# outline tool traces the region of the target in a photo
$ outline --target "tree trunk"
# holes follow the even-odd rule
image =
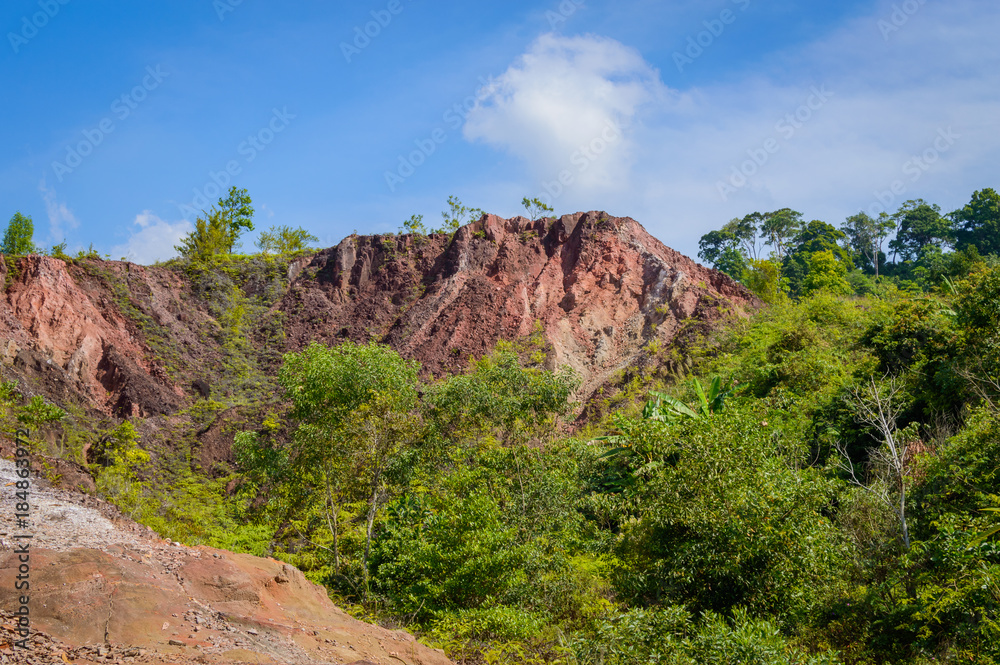
[[[339,526],[338,521],[339,505],[334,501],[330,479],[329,469],[327,467],[324,472],[327,494],[327,521],[333,537],[333,547],[335,571],[339,573],[340,564],[339,553]]]
[[[909,551],[910,545],[910,540],[906,516],[906,498],[905,481],[901,477],[900,488],[899,519],[900,517],[902,535],[905,549]]]
[[[372,493],[370,498],[367,516],[365,548],[363,562],[363,573],[365,602],[368,598],[369,586],[369,575],[368,564],[370,553],[370,549],[374,520],[376,515],[380,480],[378,477],[373,484]]]

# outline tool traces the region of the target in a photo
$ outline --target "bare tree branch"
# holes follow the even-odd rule
[[[842,442],[835,443],[835,447],[840,455],[837,466],[849,476],[851,483],[866,490],[895,512],[899,521],[904,547],[909,550],[910,540],[906,516],[907,476],[907,443],[898,439],[897,420],[905,405],[902,396],[904,385],[898,378],[887,376],[879,380],[871,376],[867,383],[854,389],[850,401],[855,410],[855,416],[858,422],[869,425],[877,432],[883,444],[870,452],[869,465],[876,477],[875,481],[864,482],[857,477],[855,466]]]

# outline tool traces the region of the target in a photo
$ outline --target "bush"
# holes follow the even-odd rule
[[[301,227],[293,228],[286,226],[273,226],[268,231],[262,232],[255,244],[263,253],[289,254],[308,250],[310,243],[318,242],[318,238]]]
[[[727,615],[744,606],[754,617],[768,617],[786,627],[808,622],[839,590],[848,556],[844,539],[824,513],[836,495],[837,485],[811,469],[795,470],[796,456],[781,450],[772,436],[767,414],[738,404],[719,414],[680,422],[653,442],[651,461],[635,472],[634,485],[625,491],[622,533],[617,550],[621,563],[612,577],[621,595],[641,605],[683,604],[696,612],[711,611]]]

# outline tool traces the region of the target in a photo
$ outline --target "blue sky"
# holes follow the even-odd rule
[[[965,204],[974,190],[1000,186],[1000,48],[1000,5],[988,0],[937,0],[810,2],[786,0],[482,2],[387,0],[353,2],[234,0],[8,0],[1,9],[0,81],[7,95],[0,132],[0,218],[19,210],[35,219],[36,242],[47,247],[65,239],[71,249],[86,247],[143,262],[168,258],[198,209],[215,201],[221,184],[248,188],[256,206],[258,230],[276,224],[306,227],[328,247],[349,234],[394,231],[413,213],[436,225],[448,195],[502,216],[517,215],[524,195],[549,200],[559,214],[596,209],[634,217],[670,246],[694,256],[699,235],[747,212],[790,207],[837,225],[859,210],[896,209],[905,199],[922,197],[950,210]]]

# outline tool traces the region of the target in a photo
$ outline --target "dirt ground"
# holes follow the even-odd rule
[[[316,665],[352,663],[445,665],[451,662],[441,652],[422,645],[405,631],[392,631],[355,620],[334,606],[322,588],[308,581],[300,571],[282,562],[202,547],[192,548],[158,538],[152,531],[127,519],[111,506],[90,496],[53,488],[42,480],[32,479],[29,529],[20,529],[14,520],[18,502],[14,464],[6,459],[0,464],[0,662],[33,665],[68,663],[268,663]],[[20,592],[15,589],[20,564],[15,535],[30,534],[30,649],[14,648]]]

